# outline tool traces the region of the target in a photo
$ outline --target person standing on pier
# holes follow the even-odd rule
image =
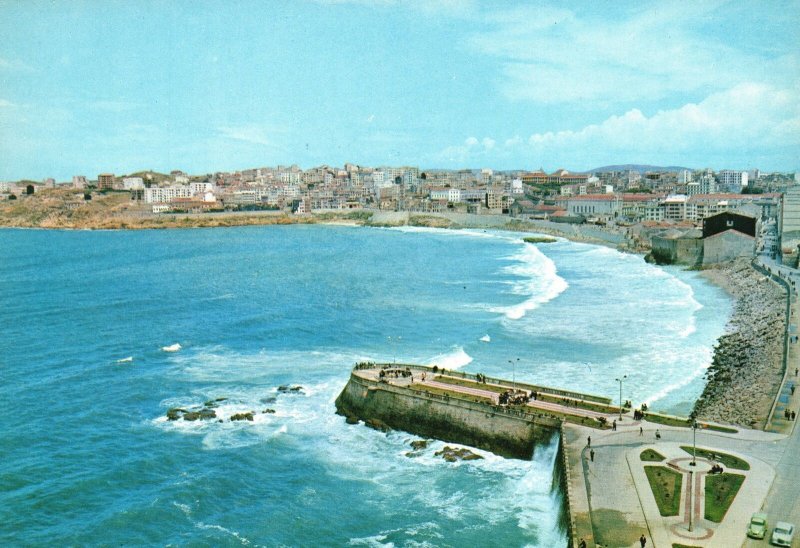
[[[591,445],[591,436],[588,436],[587,439],[587,447],[590,447]]]
[[[641,548],[645,548],[645,546],[647,542],[646,537],[642,534],[640,537],[639,541],[641,546]]]

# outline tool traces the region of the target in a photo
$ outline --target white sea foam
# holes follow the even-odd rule
[[[200,529],[211,530],[216,530],[231,536],[235,538],[243,545],[252,545],[251,541],[237,532],[219,525],[213,524],[206,524],[202,522],[196,522],[194,526]]]
[[[681,375],[674,375],[662,376],[662,378],[678,378],[675,382],[662,386],[653,393],[643,399],[641,403],[646,403],[649,407],[653,408],[655,404],[669,395],[684,388],[703,375],[710,365],[711,360],[712,350],[708,348],[696,348],[692,353],[696,358],[694,368],[687,372],[684,365]]]
[[[161,350],[165,352],[171,352],[169,353],[181,351],[182,347],[178,342],[174,344],[162,347]]]
[[[131,362],[135,359],[131,356],[127,357],[116,360],[116,363],[126,363]]]
[[[541,252],[536,246],[526,245],[516,254],[508,258],[518,263],[504,268],[505,272],[521,277],[523,279],[514,286],[514,293],[530,295],[528,299],[518,304],[504,307],[494,307],[491,311],[503,313],[508,319],[517,320],[525,316],[530,311],[554,299],[568,288],[568,282],[558,275],[555,263]]]
[[[478,339],[482,342],[488,343],[491,342],[491,337],[487,334],[483,336]]]
[[[438,355],[430,359],[430,363],[446,369],[453,370],[458,369],[472,362],[473,358],[464,351],[463,347],[454,345],[450,352]]]

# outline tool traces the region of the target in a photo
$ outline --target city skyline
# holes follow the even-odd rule
[[[632,163],[773,171],[795,171],[800,143],[800,73],[796,51],[800,3],[778,2],[755,6],[742,2],[671,3],[557,7],[553,4],[495,6],[479,2],[331,1],[279,4],[99,3],[0,2],[0,27],[7,38],[0,50],[0,180],[53,177],[64,181],[77,174],[181,169],[194,174],[267,165],[419,165],[427,168],[566,169],[579,172],[603,165]]]

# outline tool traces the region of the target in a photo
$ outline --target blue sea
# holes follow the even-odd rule
[[[0,545],[327,546],[562,546],[567,539],[557,520],[562,494],[551,489],[556,446],[538,449],[533,461],[508,460],[479,450],[484,460],[448,464],[433,454],[445,444],[434,442],[416,458],[407,457],[413,435],[348,425],[334,411],[334,401],[357,360],[415,361],[619,398],[617,377],[627,374],[622,397],[668,412],[687,412],[703,388],[703,374],[732,307],[728,296],[691,272],[645,264],[641,257],[580,243],[524,244],[520,234],[483,230],[386,229],[333,226],[278,226],[150,231],[84,231],[0,230],[0,505]],[[198,406],[214,398],[226,398],[216,411],[223,422],[166,421],[168,408]],[[255,411],[254,421],[227,421],[233,413]],[[295,394],[277,391],[280,385],[302,385]],[[179,352],[162,350],[179,343]]]

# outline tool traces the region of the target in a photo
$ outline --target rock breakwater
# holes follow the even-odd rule
[[[782,364],[784,347],[786,293],[784,289],[754,269],[747,260],[739,260],[702,272],[705,277],[728,292],[736,300],[733,313],[727,325],[726,334],[719,338],[711,365],[705,374],[708,380],[705,390],[695,405],[695,413],[703,419],[749,427],[763,427],[768,417],[774,396],[783,376]]]

